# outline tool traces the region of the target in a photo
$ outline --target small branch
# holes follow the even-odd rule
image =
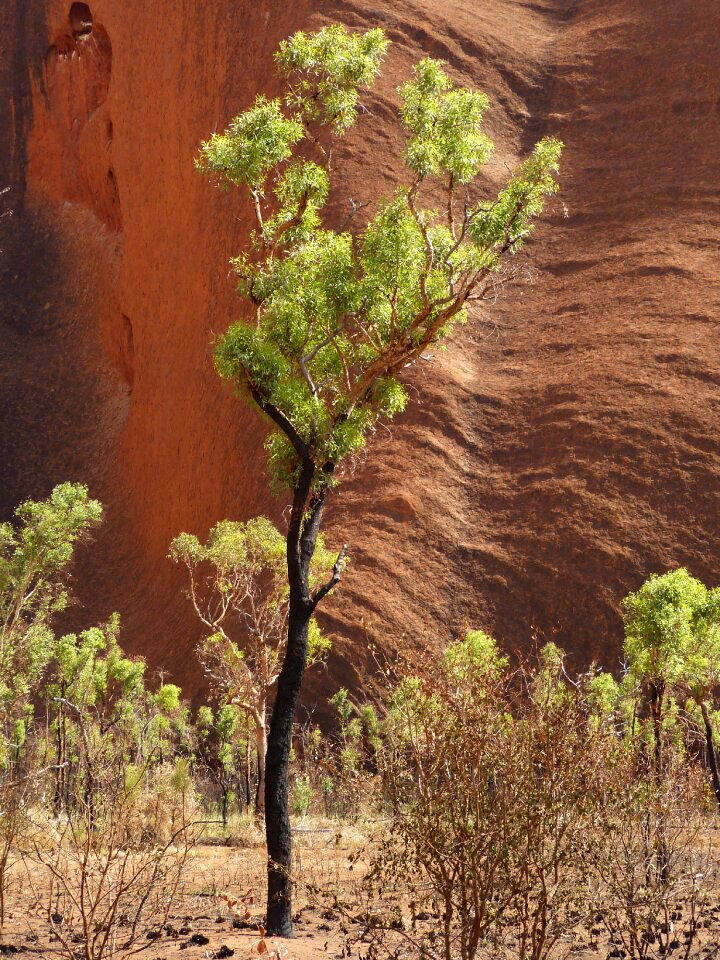
[[[331,579],[314,593],[311,601],[313,610],[314,610],[324,597],[328,595],[340,580],[347,560],[348,552],[347,544],[344,544],[338,556],[333,569],[333,573]]]
[[[255,188],[250,190],[253,201],[254,210],[259,230],[259,235],[263,250],[265,249],[266,245],[265,237],[264,235],[265,227],[261,204],[260,194]]]
[[[307,209],[309,201],[309,190],[305,190],[299,203],[295,214],[284,224],[278,229],[272,243],[272,250],[275,251],[278,245],[286,233],[291,229],[299,225]]]
[[[451,173],[448,184],[447,215],[447,218],[449,227],[454,240],[457,240],[457,236],[454,218],[454,211],[453,207],[454,195],[454,189],[455,185],[454,181],[454,177]]]
[[[259,390],[248,376],[247,381],[250,392],[255,402],[263,411],[285,434],[300,457],[304,459],[309,456],[309,447],[302,439],[294,427],[281,411],[272,404],[262,398]]]
[[[357,213],[357,212],[370,205],[370,201],[362,202],[358,202],[351,196],[349,200],[351,207],[350,211],[338,229],[338,233],[343,233]]]
[[[334,342],[339,334],[345,329],[348,320],[354,317],[356,313],[352,312],[343,316],[337,326],[320,342],[307,354],[301,357],[299,361],[299,366],[313,397],[317,397],[319,389],[314,383],[307,368],[307,364],[313,361],[321,349],[322,349]]]

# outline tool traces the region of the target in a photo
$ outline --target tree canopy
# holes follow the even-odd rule
[[[353,35],[337,24],[311,35],[301,32],[282,43],[275,59],[286,84],[285,97],[269,100],[262,95],[221,134],[215,134],[200,148],[199,167],[222,183],[246,188],[257,219],[249,250],[233,261],[250,314],[232,325],[216,344],[216,364],[221,375],[242,385],[275,425],[267,441],[273,479],[294,488],[303,462],[310,458],[315,468],[313,484],[330,484],[337,465],[359,450],[380,419],[392,417],[404,408],[407,396],[398,374],[467,319],[470,304],[493,295],[505,255],[517,252],[527,238],[546,196],[554,192],[562,143],[552,138],[542,139],[504,187],[495,197],[472,199],[470,188],[494,149],[482,126],[489,99],[482,93],[455,86],[441,62],[427,57],[416,65],[411,79],[400,88],[398,118],[405,135],[405,176],[392,195],[382,201],[364,226],[354,230],[352,210],[347,223],[336,230],[325,224],[324,209],[334,171],[331,143],[356,123],[361,110],[360,94],[377,77],[389,43],[380,29]],[[440,190],[444,198],[441,212],[425,204]]]

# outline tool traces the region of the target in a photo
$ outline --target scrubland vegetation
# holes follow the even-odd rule
[[[562,651],[549,643],[528,663],[511,662],[488,635],[476,630],[412,664],[382,664],[384,699],[369,705],[340,688],[329,698],[335,724],[294,730],[290,802],[297,832],[319,838],[337,870],[309,868],[301,847],[293,875],[299,908],[332,920],[337,950],[374,956],[546,958],[584,949],[615,957],[708,956],[715,950],[713,929],[720,910],[717,834],[716,708],[720,597],[681,569],[652,579],[624,600],[626,664],[616,677],[596,668],[572,675]],[[101,521],[102,508],[79,486],[64,484],[45,501],[22,504],[13,523],[0,527],[2,750],[0,761],[0,918],[8,944],[40,942],[69,960],[120,956],[189,943],[192,927],[177,924],[197,883],[202,848],[209,843],[238,845],[256,870],[262,842],[256,823],[265,741],[257,735],[268,710],[287,617],[287,591],[276,571],[279,535],[268,521],[219,525],[204,546],[183,534],[171,547],[172,556],[188,565],[199,625],[198,657],[211,681],[212,701],[191,712],[177,685],[147,682],[144,662],[122,654],[118,617],[79,634],[57,635],[52,623],[67,604],[66,575],[76,545]],[[253,889],[202,880],[216,913],[241,927],[257,922],[256,942],[266,947]],[[354,835],[351,860],[339,866],[338,844],[350,828]],[[317,628],[315,648],[319,659],[330,644]],[[18,898],[22,900],[24,936],[18,937]],[[231,639],[231,627],[245,631],[247,640]]]
[[[216,366],[267,419],[270,478],[290,507],[284,534],[265,518],[218,523],[203,541],[183,532],[168,546],[171,559],[186,569],[189,601],[197,614],[198,666],[208,680],[209,702],[191,710],[176,685],[149,680],[143,661],[123,654],[118,616],[83,632],[57,635],[57,617],[67,608],[67,575],[76,545],[101,521],[102,508],[81,485],[62,484],[45,501],[24,503],[0,530],[0,933],[21,939],[22,947],[87,960],[205,946],[211,940],[191,923],[213,917],[196,907],[202,895],[220,922],[255,928],[254,951],[268,952],[264,931],[287,938],[312,910],[339,956],[543,960],[581,951],[631,958],[712,956],[720,901],[716,820],[720,796],[716,748],[720,597],[682,569],[652,578],[625,599],[625,663],[613,674],[594,667],[578,674],[552,643],[520,663],[482,631],[472,631],[412,663],[378,662],[383,694],[369,704],[359,691],[335,690],[328,701],[334,724],[297,727],[296,708],[305,669],[321,664],[332,644],[314,617],[319,604],[337,587],[350,556],[347,547],[329,553],[320,533],[325,506],[374,429],[400,412],[408,399],[400,372],[421,358],[427,362],[477,303],[494,301],[504,284],[528,276],[525,268],[507,265],[524,244],[556,184],[562,143],[543,138],[494,197],[477,178],[493,147],[481,129],[487,98],[454,85],[439,60],[423,59],[399,91],[406,181],[366,216],[355,199],[341,228],[322,224],[333,168],[332,145],[366,112],[358,98],[377,78],[389,44],[381,29],[357,35],[332,27],[284,41],[276,58],[285,94],[271,101],[263,96],[200,149],[199,168],[224,185],[244,188],[257,221],[248,248],[234,262],[249,315],[233,324],[216,343]],[[202,872],[202,850],[210,843],[246,844],[246,873]],[[325,845],[312,870],[290,836],[316,831]],[[258,898],[257,858],[269,884],[264,902]],[[342,864],[349,824],[355,830],[351,860]],[[205,955],[228,957],[226,945]]]

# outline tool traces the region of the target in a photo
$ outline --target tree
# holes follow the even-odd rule
[[[591,721],[586,676],[571,681],[562,669],[562,653],[550,645],[542,652],[538,666],[525,672],[524,685],[530,696],[517,697],[517,676],[512,676],[492,637],[473,630],[464,639],[450,645],[439,662],[427,656],[412,666],[415,673],[402,677],[391,694],[385,728],[389,748],[381,760],[395,815],[372,856],[365,882],[369,902],[390,903],[390,913],[381,907],[361,936],[371,939],[370,955],[378,955],[375,940],[392,954],[393,947],[382,931],[397,924],[396,904],[404,896],[412,914],[403,928],[413,955],[442,960],[511,956],[526,960],[546,960],[591,907],[590,895],[599,840],[594,825],[608,797],[609,775],[619,748],[614,731]],[[435,914],[431,925],[417,925],[417,919]]]
[[[653,770],[655,787],[661,789],[666,773],[664,742],[665,736],[666,701],[672,689],[689,686],[700,707],[705,727],[708,761],[716,797],[720,803],[720,785],[712,725],[707,708],[707,696],[715,678],[714,660],[719,650],[718,601],[702,582],[691,576],[684,567],[661,575],[652,575],[639,590],[625,598],[625,652],[631,675],[646,687],[653,737]],[[660,809],[656,816],[655,843],[658,855],[660,880],[664,884],[668,882],[670,861],[666,820]]]
[[[698,630],[702,619],[708,612],[708,590],[702,582],[691,576],[684,567],[661,575],[652,575],[638,591],[627,596],[623,602],[625,613],[625,654],[631,675],[646,688],[654,742],[654,766],[656,777],[660,780],[663,774],[663,727],[667,697],[672,688],[693,678],[707,676],[708,656],[707,641],[713,634],[708,629]]]
[[[48,701],[49,729],[55,741],[55,807],[69,815],[79,799],[88,816],[92,816],[98,791],[98,770],[115,761],[121,773],[131,765],[140,769],[159,763],[177,752],[175,743],[186,719],[187,711],[180,701],[180,688],[173,684],[163,684],[155,691],[148,690],[145,681],[146,665],[144,659],[125,656],[118,642],[120,622],[116,613],[107,624],[64,636],[58,640],[44,693]]]
[[[227,829],[231,791],[239,782],[238,768],[247,745],[240,735],[241,725],[241,712],[235,705],[226,703],[219,707],[215,714],[209,706],[203,705],[198,710],[196,720],[197,738],[196,759],[200,760],[215,781],[220,791],[220,804],[223,827]]]
[[[51,625],[52,617],[66,607],[68,597],[64,583],[76,542],[101,520],[102,506],[89,498],[86,486],[65,483],[55,487],[46,501],[26,501],[15,511],[16,523],[0,523],[0,768],[5,769],[15,758],[24,741],[27,722],[32,711],[31,696],[54,652],[54,636]]]
[[[198,166],[222,184],[247,189],[256,221],[249,249],[234,261],[248,312],[217,341],[215,357],[220,374],[240,387],[271,423],[267,443],[272,480],[290,491],[292,503],[285,543],[289,594],[288,638],[269,732],[266,792],[266,834],[269,849],[267,931],[279,936],[291,936],[291,837],[288,810],[288,765],[293,720],[307,658],[309,624],[317,606],[340,581],[347,551],[342,547],[328,581],[313,589],[310,580],[311,563],[328,498],[378,422],[402,411],[408,398],[398,376],[464,322],[473,304],[496,297],[499,283],[513,274],[505,261],[524,244],[547,195],[555,192],[561,143],[543,138],[504,188],[492,200],[482,196],[476,180],[493,147],[481,125],[489,101],[482,93],[454,86],[440,61],[425,58],[415,66],[412,77],[400,90],[399,120],[405,134],[405,181],[361,225],[354,200],[346,222],[334,229],[322,219],[333,169],[332,141],[344,135],[362,113],[360,94],[378,75],[389,44],[380,28],[354,35],[336,24],[309,35],[301,31],[282,43],[275,58],[286,85],[282,100],[258,96],[252,106],[202,145]],[[434,209],[442,194],[442,212]]]
[[[267,718],[271,694],[277,682],[287,640],[288,588],[285,566],[285,540],[269,519],[260,516],[246,523],[223,521],[211,529],[205,546],[193,535],[183,533],[171,543],[171,557],[187,567],[190,584],[189,592],[196,614],[210,632],[199,647],[199,655],[207,676],[220,699],[236,705],[251,718],[255,731],[258,777],[256,796],[256,814],[264,815],[265,767],[267,747]],[[308,663],[318,662],[327,652],[331,642],[321,632],[315,620],[311,618],[308,635]],[[333,560],[319,540],[311,563],[310,582],[326,577]]]
[[[713,725],[709,709],[709,700],[720,682],[720,587],[707,591],[705,602],[698,608],[695,623],[696,649],[695,654],[691,661],[688,680],[690,693],[700,709],[705,732],[707,761],[710,769],[714,792],[717,800],[720,805],[720,780]]]

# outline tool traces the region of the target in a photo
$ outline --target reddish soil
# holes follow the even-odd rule
[[[193,852],[167,922],[163,925],[164,909],[153,909],[154,899],[150,897],[134,942],[128,950],[121,947],[130,927],[126,919],[115,928],[117,952],[107,951],[108,960],[136,955],[160,960],[253,960],[262,955],[267,960],[342,960],[349,957],[368,960],[379,957],[412,958],[421,955],[417,944],[431,931],[439,932],[439,916],[429,899],[422,901],[417,922],[413,924],[409,901],[418,895],[417,889],[397,900],[368,898],[363,885],[367,864],[361,836],[354,831],[349,841],[340,828],[337,834],[309,845],[295,844],[297,887],[294,896],[294,934],[293,939],[265,938],[263,928],[265,905],[263,896],[265,857],[262,848],[199,847]],[[6,917],[0,940],[0,954],[30,960],[34,957],[68,957],[52,927],[61,931],[67,943],[78,945],[76,956],[82,956],[82,925],[77,908],[49,888],[46,874],[38,866],[18,863],[11,873],[6,898]],[[676,945],[665,951],[655,946],[648,950],[649,960],[667,956],[695,960],[716,960],[719,952],[720,909],[714,889],[695,918],[698,928],[688,948],[686,937],[694,915],[685,899],[675,901],[670,926]],[[614,943],[601,913],[566,930],[549,953],[550,960],[609,960],[626,957],[626,951]],[[514,958],[518,955],[517,938],[510,930],[502,948],[493,943],[480,948],[478,956]],[[381,938],[367,926],[367,916],[389,918],[396,908],[403,933],[386,930]],[[336,895],[342,906],[334,908]]]
[[[84,623],[119,609],[129,648],[170,669],[192,691],[200,681],[193,659],[194,624],[166,550],[180,529],[202,533],[219,518],[283,511],[267,494],[260,463],[263,425],[217,380],[207,344],[239,311],[226,263],[247,237],[248,211],[237,195],[217,193],[192,168],[198,142],[271,86],[271,54],[282,36],[332,20],[385,27],[394,43],[382,81],[368,101],[373,115],[342,149],[343,180],[332,203],[337,217],[348,195],[367,200],[391,190],[401,147],[389,110],[412,61],[425,53],[446,59],[455,78],[485,90],[493,101],[487,124],[497,146],[487,185],[497,184],[539,135],[553,132],[566,141],[561,200],[550,210],[528,251],[538,279],[512,290],[430,366],[425,364],[410,377],[418,396],[402,418],[371,440],[368,455],[333,506],[328,541],[348,540],[354,558],[340,595],[328,605],[328,621],[340,634],[324,686],[358,682],[371,667],[369,645],[406,651],[445,639],[472,624],[493,632],[508,646],[527,650],[535,636],[556,639],[582,658],[616,665],[621,637],[619,599],[650,573],[681,563],[714,585],[719,578],[720,264],[720,4],[709,0],[327,0],[211,0],[201,5],[130,0],[91,1],[92,32],[70,23],[68,0],[8,0],[0,15],[0,176],[13,187],[14,220],[2,225],[0,397],[1,511],[67,477],[87,480],[107,505],[107,524],[85,557],[77,584]]]

